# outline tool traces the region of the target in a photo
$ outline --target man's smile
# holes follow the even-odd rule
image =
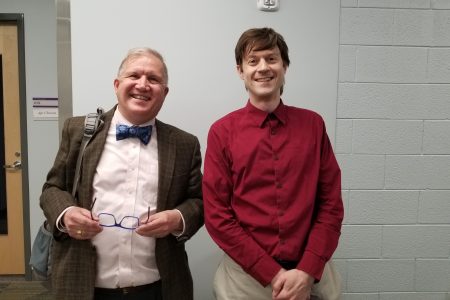
[[[149,101],[150,99],[151,98],[143,95],[136,94],[132,94],[131,96],[136,99],[145,101]]]
[[[260,78],[256,78],[255,81],[260,82],[267,82],[272,80],[274,78],[272,77],[264,77]]]

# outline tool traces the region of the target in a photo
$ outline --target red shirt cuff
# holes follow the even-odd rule
[[[316,282],[320,281],[326,262],[318,256],[309,251],[305,251],[297,267],[297,269],[299,269],[307,273],[313,277],[314,277]]]
[[[273,258],[267,255],[263,257],[253,266],[252,266],[248,272],[252,277],[256,279],[259,283],[265,287],[270,284],[272,280],[279,271],[281,267]]]

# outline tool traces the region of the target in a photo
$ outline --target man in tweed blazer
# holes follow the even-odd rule
[[[52,283],[56,299],[161,299],[168,300],[193,299],[193,283],[189,268],[184,242],[194,235],[203,224],[203,208],[201,186],[202,179],[200,146],[197,137],[155,119],[168,92],[167,81],[167,68],[160,53],[148,48],[132,49],[122,63],[117,78],[114,82],[118,104],[102,116],[103,122],[87,146],[84,154],[76,198],[71,195],[77,158],[83,134],[84,117],[69,118],[64,125],[60,147],[53,166],[49,172],[40,199],[40,204],[48,221],[53,227],[54,242],[52,252]],[[134,125],[153,125],[150,142],[143,144],[136,138],[121,140],[115,137],[115,131],[120,121]],[[140,218],[139,226],[134,230],[119,228],[122,216],[136,216]],[[117,219],[114,227],[103,227],[99,216],[102,212],[113,213]],[[130,184],[138,191],[128,198],[128,188]],[[157,209],[147,218],[145,207],[149,210]],[[138,172],[132,181],[122,174],[133,175]],[[132,212],[116,207],[129,207],[131,202]],[[92,208],[94,201],[100,210]],[[127,163],[116,163],[124,158]],[[136,161],[135,152],[139,157]]]

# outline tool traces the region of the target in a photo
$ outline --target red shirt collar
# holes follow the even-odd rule
[[[272,114],[284,125],[286,124],[287,120],[287,106],[285,105],[284,104],[282,100],[280,100],[280,104],[278,106],[272,113],[269,113],[259,109],[256,107],[248,100],[247,104],[244,110],[245,110],[251,122],[258,126],[259,127],[263,127],[264,124],[269,115]]]

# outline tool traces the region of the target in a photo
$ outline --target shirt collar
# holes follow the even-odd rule
[[[256,107],[248,100],[247,104],[245,108],[246,111],[248,115],[251,120],[251,122],[253,122],[259,127],[263,127],[264,124],[266,120],[269,116],[269,113],[261,110]],[[280,100],[280,104],[278,106],[271,114],[275,115],[276,118],[284,125],[286,124],[287,118],[287,106],[285,105],[284,104],[282,100]]]

